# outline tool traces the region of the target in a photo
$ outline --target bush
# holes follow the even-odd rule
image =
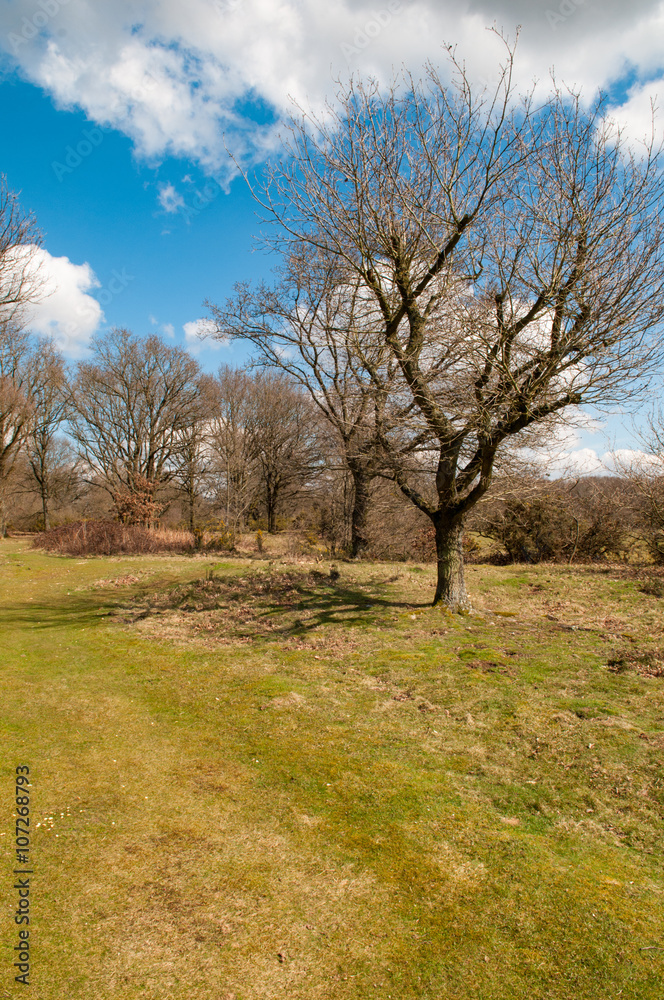
[[[612,556],[625,557],[627,550],[627,533],[622,507],[605,485],[601,488],[591,482],[582,488],[566,490],[553,486],[525,499],[515,498],[490,506],[483,514],[481,510],[472,523],[475,530],[503,545],[511,561],[519,563],[559,562],[573,560],[579,562],[597,562]]]
[[[647,537],[648,548],[654,562],[659,565],[664,565],[664,530],[653,528],[651,534]]]
[[[235,530],[231,527],[227,526],[221,518],[215,521],[209,521],[202,527],[195,530],[194,534],[196,542],[196,547],[212,552],[219,551],[230,552],[234,551],[236,544],[236,537]]]
[[[43,532],[35,538],[32,547],[71,556],[134,554],[189,551],[193,549],[193,538],[189,532],[152,530],[140,525],[127,525],[111,520],[79,521]]]
[[[555,561],[563,558],[569,546],[573,545],[573,534],[574,524],[569,514],[547,498],[537,498],[530,501],[514,500],[505,507],[501,521],[497,526],[493,536],[504,545],[511,559],[515,562],[537,563],[543,560]]]

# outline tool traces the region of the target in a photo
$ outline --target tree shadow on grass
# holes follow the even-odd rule
[[[4,628],[18,627],[39,629],[49,629],[87,627],[104,623],[126,605],[127,598],[117,594],[111,599],[99,593],[89,595],[75,594],[47,600],[36,600],[19,604],[6,602],[0,604],[0,631]]]
[[[201,613],[201,622],[205,618],[207,631],[223,627],[225,635],[240,638],[281,639],[306,634],[322,627],[358,628],[391,624],[391,617],[395,611],[428,607],[428,604],[395,599],[385,593],[386,581],[351,584],[346,581],[338,582],[314,570],[306,574],[283,573],[245,578],[196,580],[167,592],[166,600],[157,598],[151,606],[144,605],[140,615],[155,613]]]
[[[287,611],[292,620],[284,627],[282,634],[292,634],[305,633],[317,628],[328,625],[342,625],[346,627],[359,627],[379,623],[383,613],[398,610],[406,611],[411,609],[429,607],[428,603],[422,604],[390,599],[377,593],[368,595],[366,591],[346,586],[329,585],[326,589],[319,588],[309,593],[302,593]],[[257,610],[256,617],[259,621],[283,613],[283,608],[278,605]]]
[[[431,606],[429,602],[415,602],[395,599],[385,594],[387,583],[374,581],[351,586],[347,581],[334,581],[315,571],[307,574],[276,574],[271,577],[255,575],[239,579],[235,576],[197,579],[178,583],[146,584],[115,590],[106,588],[17,604],[0,604],[0,628],[48,629],[87,628],[109,623],[128,624],[169,612],[197,613],[218,616],[226,634],[233,637],[277,640],[304,635],[322,627],[363,628],[390,624],[387,616],[396,611],[423,609]]]

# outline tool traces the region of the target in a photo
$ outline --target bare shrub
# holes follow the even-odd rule
[[[483,535],[501,544],[507,552],[508,561],[525,563],[552,562],[597,562],[612,557],[626,558],[629,547],[624,501],[619,480],[589,479],[570,484],[563,482],[524,485],[523,496],[518,496],[518,485],[513,483],[511,496],[488,501],[478,509],[469,525]]]
[[[153,530],[141,525],[125,524],[110,520],[100,521],[80,521],[43,532],[35,538],[32,547],[71,556],[134,554],[148,554],[162,552],[181,552],[193,550],[193,538],[189,532],[169,530],[165,531]]]

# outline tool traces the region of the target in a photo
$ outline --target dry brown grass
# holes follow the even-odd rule
[[[101,521],[81,521],[55,528],[39,534],[33,541],[33,547],[63,555],[76,556],[107,556],[125,554],[151,554],[159,552],[181,552],[193,550],[194,544],[193,537],[189,532],[170,529],[152,529],[138,525],[125,525],[116,521],[105,520]]]

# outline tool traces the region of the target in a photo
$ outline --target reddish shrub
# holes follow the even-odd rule
[[[128,525],[109,520],[80,521],[52,529],[37,536],[33,543],[33,548],[39,548],[65,555],[77,556],[155,553],[167,551],[174,552],[188,551],[193,549],[193,538],[189,532],[152,530],[140,525]]]

